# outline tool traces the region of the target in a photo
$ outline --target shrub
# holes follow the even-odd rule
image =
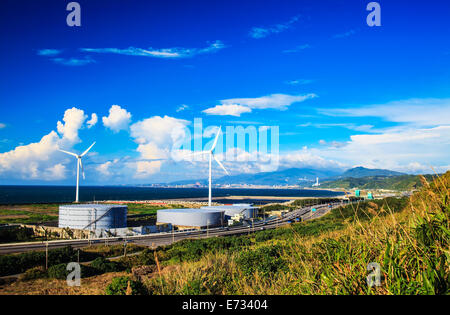
[[[111,272],[116,272],[121,271],[125,268],[119,264],[115,262],[110,261],[107,259],[103,257],[97,257],[89,266],[97,271],[97,274],[99,274]]]
[[[144,286],[141,282],[137,281],[135,281],[126,276],[121,276],[123,277],[118,277],[114,278],[110,284],[106,287],[105,293],[108,295],[127,295],[128,283],[130,283],[131,293],[131,295],[144,295],[146,294],[146,290]]]
[[[246,277],[252,277],[257,271],[260,277],[269,277],[280,271],[286,271],[286,262],[281,258],[282,254],[282,249],[278,246],[265,246],[255,249],[257,250],[250,250],[242,252],[238,255],[236,262],[240,269]]]
[[[39,266],[27,270],[25,273],[20,276],[20,280],[25,281],[29,280],[47,278],[48,276],[48,274],[44,267]]]
[[[55,265],[48,268],[48,276],[51,278],[64,280],[68,278],[66,277],[73,271],[67,271],[67,266],[66,262],[61,264]],[[97,270],[89,266],[81,265],[80,264],[81,270],[81,277],[83,278],[93,276],[97,274],[98,274]]]

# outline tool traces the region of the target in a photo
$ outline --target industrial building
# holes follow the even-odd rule
[[[89,204],[76,204],[72,205],[61,205],[59,208],[59,220],[58,227],[75,229],[96,231],[97,230],[107,230],[123,228],[127,228],[127,205]]]
[[[202,209],[209,210],[213,210],[224,211],[225,219],[228,220],[238,216],[242,216],[242,218],[246,220],[249,219],[257,217],[258,213],[258,208],[253,206],[250,204],[232,204],[234,205],[212,206],[207,206],[200,208]]]
[[[157,210],[157,224],[170,224],[179,228],[199,228],[212,227],[223,226],[224,222],[224,210],[218,209],[168,209],[164,210]]]

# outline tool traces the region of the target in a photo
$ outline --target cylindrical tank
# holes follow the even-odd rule
[[[223,225],[224,215],[224,211],[219,210],[215,211],[208,210],[204,209],[168,209],[164,210],[157,210],[157,222],[171,224],[177,226],[195,227],[218,226]]]
[[[201,209],[210,210],[224,211],[225,217],[227,219],[228,219],[240,214],[246,219],[248,219],[256,217],[258,212],[258,208],[251,206],[253,205],[247,204],[232,204],[234,205],[212,206],[207,206],[201,207]]]
[[[91,204],[78,204],[74,205],[63,205],[59,207],[59,222],[58,226],[61,228],[66,228],[95,230],[102,229],[106,230],[118,228],[123,228],[127,227],[127,206],[121,205]]]

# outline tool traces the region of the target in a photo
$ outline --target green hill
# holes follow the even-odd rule
[[[352,189],[356,188],[361,189],[380,189],[404,191],[410,190],[414,190],[422,187],[422,183],[418,175],[402,175],[398,176],[370,176],[358,178],[349,177],[325,182],[321,183],[321,188],[337,188]],[[434,175],[425,175],[425,178],[430,181],[433,180]]]

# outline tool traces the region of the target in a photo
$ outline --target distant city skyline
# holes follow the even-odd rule
[[[386,169],[414,174],[440,172],[450,170],[450,41],[449,3],[441,1],[381,1],[381,26],[369,27],[366,22],[368,1],[357,0],[289,1],[163,1],[113,0],[106,2],[95,0],[77,1],[81,8],[81,26],[67,27],[66,1],[3,0],[1,4],[0,35],[2,42],[0,65],[3,74],[0,79],[0,184],[75,184],[76,160],[61,153],[58,149],[80,153],[95,140],[96,145],[83,160],[86,176],[80,185],[165,183],[179,180],[207,178],[207,161],[174,160],[172,149],[184,134],[173,135],[174,130],[189,129],[194,135],[194,119],[201,119],[203,124],[203,149],[208,149],[219,125],[225,132],[227,126],[255,127],[257,131],[273,125],[279,127],[279,168],[305,168],[343,170],[357,166]],[[221,138],[223,148],[243,157],[243,162],[221,160],[231,175],[268,171],[267,165],[258,160],[244,159],[255,154],[248,145],[227,147],[226,136]],[[225,175],[221,168],[213,166],[214,179]]]

